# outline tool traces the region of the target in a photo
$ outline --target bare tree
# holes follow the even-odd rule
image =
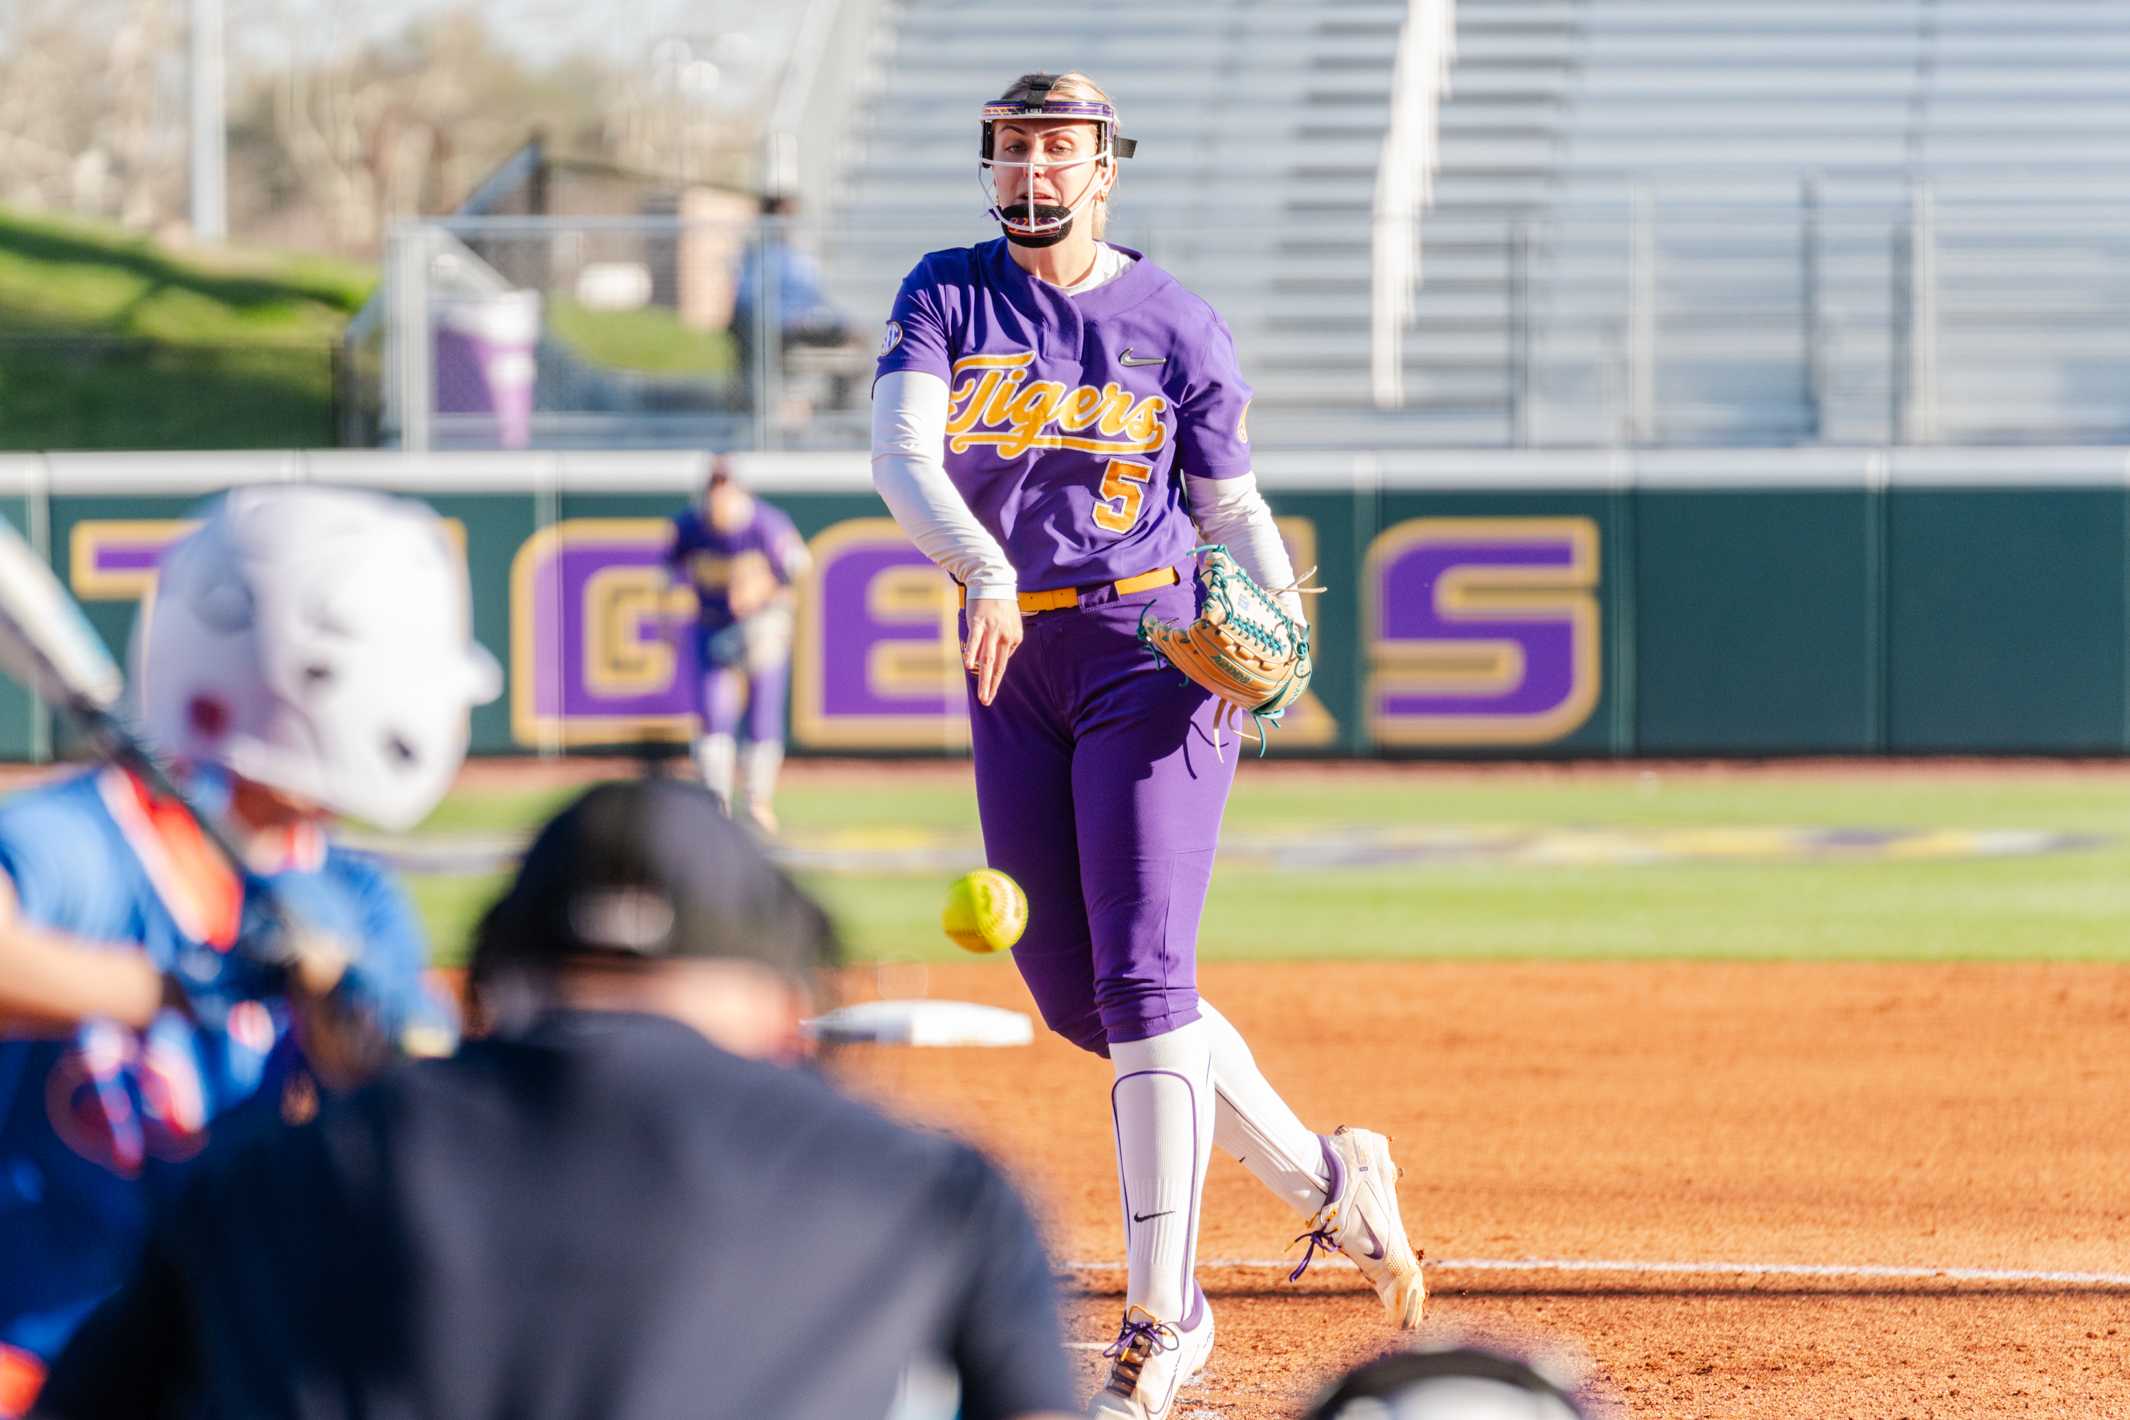
[[[183,194],[182,12],[175,0],[13,0],[0,41],[0,201],[118,218],[141,227],[172,217]]]
[[[537,127],[603,156],[602,114],[616,80],[600,66],[579,60],[536,73],[500,44],[476,12],[460,10],[416,24],[390,41],[368,44],[354,54],[259,75],[247,86],[231,131],[247,178],[241,224],[257,230],[300,220],[318,228],[308,239],[352,249],[370,249],[394,217],[446,209]]]
[[[230,231],[241,241],[369,253],[397,216],[446,210],[537,128],[558,152],[611,161],[676,182],[743,177],[761,72],[739,0],[668,0],[626,20],[596,19],[563,0],[529,0],[428,14],[386,38],[371,0],[229,0],[231,91],[228,179]],[[67,210],[156,228],[185,214],[187,0],[0,0],[0,204]],[[641,28],[653,38],[595,45],[571,40],[617,26]],[[502,44],[486,15],[508,15],[518,47]],[[532,33],[547,36],[530,51],[558,56],[536,64],[521,56]]]

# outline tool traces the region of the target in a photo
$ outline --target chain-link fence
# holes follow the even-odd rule
[[[382,317],[350,343],[359,384],[375,379],[381,441],[411,448],[637,447],[685,444],[724,447],[848,447],[862,440],[870,328],[829,298],[803,235],[781,219],[754,221],[748,199],[709,191],[691,196],[671,214],[609,219],[490,217],[402,228],[390,243]]]
[[[1529,212],[1436,214],[1386,233],[1328,220],[1306,230],[1231,217],[1170,224],[1126,215],[1110,236],[1166,267],[1225,319],[1254,392],[1251,427],[1265,448],[2049,442],[2130,439],[2130,308],[2111,262],[2130,239],[2130,215],[2106,203],[2037,205],[1917,188],[1866,201],[1806,185],[1790,198],[1748,203],[1640,196],[1552,205]],[[454,219],[404,228],[394,237],[379,320],[351,349],[349,410],[375,409],[376,441],[411,448],[864,448],[872,354],[900,278],[923,252],[987,235],[958,227],[820,226],[781,216],[755,218],[744,195],[701,193],[660,214],[620,217]],[[1419,285],[1386,347],[1378,259],[1417,243]]]

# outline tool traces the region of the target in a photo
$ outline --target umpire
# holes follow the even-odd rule
[[[1073,1406],[1048,1265],[1025,1209],[999,1175],[968,1147],[890,1123],[792,1065],[810,982],[836,952],[828,921],[699,786],[650,780],[594,787],[545,827],[478,934],[469,997],[490,1032],[451,1058],[401,1069],[319,1115],[211,1163],[154,1232],[141,1270],[90,1321],[55,1365],[36,1414],[69,1417],[189,1413],[289,1417],[727,1417],[731,1420],[868,1420],[888,1414],[904,1372],[930,1361],[959,1374],[962,1420],[1060,1414]]]

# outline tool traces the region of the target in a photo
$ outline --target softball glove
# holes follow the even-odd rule
[[[1282,591],[1313,592],[1321,589],[1297,586],[1269,590],[1259,585],[1221,544],[1199,547],[1199,614],[1189,625],[1177,626],[1147,615],[1141,618],[1139,640],[1222,702],[1214,729],[1215,754],[1219,754],[1222,728],[1233,722],[1239,738],[1254,739],[1264,754],[1267,726],[1276,726],[1284,712],[1306,692],[1313,671],[1308,626],[1298,623],[1278,600]]]

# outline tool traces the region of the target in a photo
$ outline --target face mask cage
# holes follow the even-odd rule
[[[983,106],[978,182],[988,201],[987,216],[1001,223],[1010,234],[1026,237],[1060,236],[1101,190],[1100,172],[1104,167],[1114,171],[1116,160],[1134,155],[1137,142],[1117,135],[1115,110],[1108,102],[1047,97],[1048,93],[1025,100],[996,101]],[[1091,122],[1097,126],[1097,151],[1085,157],[1056,161],[1018,161],[995,158],[995,125],[1002,122]],[[1034,182],[1026,180],[1036,168],[1055,175],[1092,164],[1098,171],[1070,206],[1047,208],[1034,200]],[[1009,206],[998,199],[998,171],[1015,169],[1023,175],[1022,195]]]

